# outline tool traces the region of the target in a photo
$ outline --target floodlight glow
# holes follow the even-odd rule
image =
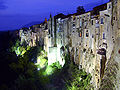
[[[57,60],[57,47],[51,47],[49,48],[48,59],[48,65],[50,65],[56,62]]]
[[[17,55],[20,55],[20,47],[18,47],[16,51]]]
[[[36,65],[40,68],[44,68],[46,64],[47,60],[46,59],[45,60],[43,56],[39,56],[37,59],[37,63],[34,64]]]
[[[37,68],[38,72],[40,69],[41,68]]]
[[[64,66],[65,62],[64,57],[60,55],[60,51],[61,45],[58,44],[57,47],[49,47],[48,58],[48,65],[50,65],[58,61],[59,61],[60,65],[62,65],[62,68]]]

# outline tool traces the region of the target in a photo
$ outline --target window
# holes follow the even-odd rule
[[[94,35],[92,35],[92,38],[94,38]]]
[[[75,23],[73,23],[73,29],[75,29]]]
[[[82,27],[82,19],[80,19],[80,27]]]
[[[82,69],[82,65],[79,65],[79,69]]]
[[[93,24],[93,19],[91,22],[92,26]]]
[[[82,37],[82,32],[79,32],[79,37]]]
[[[49,35],[50,33],[50,28],[49,30]]]
[[[111,4],[109,4],[109,10],[111,8]]]
[[[53,37],[52,31],[51,33],[51,37]]]
[[[103,39],[105,39],[105,33],[103,33]]]
[[[75,24],[73,24],[73,27],[75,27]]]
[[[89,34],[87,29],[86,33],[86,37],[89,37]]]
[[[105,24],[103,22],[103,18],[101,18],[101,24]]]
[[[99,20],[96,20],[96,25],[95,23],[96,28],[99,28]]]
[[[96,20],[96,24],[99,24],[99,20]]]
[[[58,26],[58,33],[60,31]]]
[[[76,47],[76,56],[78,56],[78,49]]]
[[[113,20],[115,20],[115,17],[113,17]]]

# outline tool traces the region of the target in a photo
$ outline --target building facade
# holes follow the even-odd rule
[[[110,60],[113,50],[116,39],[120,36],[120,15],[119,17],[120,11],[120,5],[119,7],[120,1],[118,0],[111,0],[111,2],[95,7],[92,11],[84,13],[85,14],[73,14],[67,15],[59,14],[53,17],[50,14],[50,17],[48,21],[39,25],[34,26],[30,29],[26,31],[21,29],[19,32],[19,36],[21,37],[21,43],[25,42],[30,46],[35,46],[37,41],[42,45],[44,46],[44,50],[47,52],[48,56],[48,64],[50,65],[58,61],[63,67],[65,63],[64,57],[65,53],[65,47],[67,46],[69,47],[70,57],[71,61],[72,61],[79,66],[79,69],[83,69],[88,73],[92,74],[92,78],[91,83],[94,87],[96,89],[100,88],[100,84],[102,79],[104,75],[104,71],[106,67],[106,63]]]

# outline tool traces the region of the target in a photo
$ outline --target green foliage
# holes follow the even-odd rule
[[[30,90],[41,90],[39,89],[44,87],[43,83],[42,85],[42,80],[44,83],[49,81],[47,81],[47,77],[42,77],[42,75],[37,71],[37,67],[34,63],[34,58],[36,61],[37,57],[37,54],[39,51],[38,47],[33,47],[31,48],[29,49],[31,50],[25,51],[27,52],[23,55],[25,56],[18,56],[18,61],[12,62],[9,66],[11,69],[15,71],[18,75],[17,79],[14,81],[12,87],[11,85],[11,90],[17,90],[15,89],[20,90],[27,90],[25,89]]]
[[[61,69],[62,67],[59,62],[58,60],[57,62],[56,62],[51,65],[49,65],[53,68],[57,69]]]
[[[23,56],[27,50],[30,50],[30,46],[24,47],[26,46],[21,45],[19,40],[16,40],[15,45],[14,45],[11,47],[11,51],[16,53],[17,56]]]
[[[89,90],[90,89],[90,85],[91,75],[86,73],[85,71],[81,70],[79,70],[76,66],[72,65],[70,66],[72,66],[71,69],[72,72],[71,73],[70,80],[66,80],[67,84],[66,85],[68,90],[84,90],[88,89]]]
[[[39,89],[36,85],[36,80],[33,78],[27,78],[23,75],[19,75],[18,79],[16,79],[13,85],[10,89],[11,90],[39,90]]]
[[[45,67],[47,63],[47,58],[46,60],[43,56],[39,56],[37,59],[37,63],[34,65],[38,65],[36,66],[41,69]]]
[[[70,61],[70,57],[69,53],[65,55],[65,60],[66,62],[64,67],[62,68],[65,70],[62,70],[66,73],[64,73],[66,78],[64,78],[64,79],[66,83],[65,86],[66,84],[66,89],[69,90],[89,90],[91,87],[90,83],[91,77],[91,75],[86,73],[84,70],[79,70],[78,66],[74,65],[72,61]]]
[[[47,60],[45,59],[43,59],[41,60],[43,65],[42,66],[40,62],[40,64],[37,64],[37,67],[40,68],[40,69],[39,73],[40,71],[41,75],[46,76],[52,75],[53,74],[57,71],[63,67],[58,63],[60,62],[56,62],[51,65],[46,64],[47,62]],[[44,68],[42,67],[43,66],[44,66]]]

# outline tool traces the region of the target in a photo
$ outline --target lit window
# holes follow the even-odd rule
[[[99,24],[99,20],[96,20],[96,24]]]
[[[82,32],[79,32],[79,37],[82,37]]]

